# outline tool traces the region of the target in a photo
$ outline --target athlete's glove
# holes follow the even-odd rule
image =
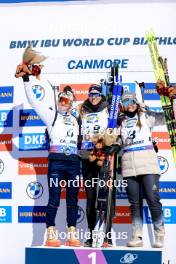
[[[165,86],[165,82],[161,80],[158,80],[156,84],[156,89],[158,94],[164,96],[169,96],[168,87]]]
[[[110,155],[112,155],[114,153],[118,153],[121,149],[121,147],[119,145],[115,144],[114,145],[107,147],[104,149],[105,154]]]
[[[171,98],[175,98],[176,96],[176,87],[169,87],[168,89],[169,97]]]

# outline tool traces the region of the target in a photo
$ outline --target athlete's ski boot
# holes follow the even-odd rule
[[[46,233],[47,238],[45,244],[45,246],[52,247],[59,247],[61,246],[61,242],[58,238],[58,232],[54,226],[51,226],[47,228],[47,235]]]
[[[84,243],[84,247],[92,247],[93,241],[93,240],[94,239],[91,238],[87,239]]]
[[[142,229],[135,229],[134,231],[133,229],[132,238],[129,242],[128,242],[126,246],[129,247],[143,247],[143,243],[142,239],[143,235]]]
[[[143,243],[142,238],[143,237],[133,236],[131,240],[127,243],[127,247],[143,247]]]
[[[163,227],[163,230],[159,231],[155,231],[155,241],[153,245],[154,248],[163,248],[164,246],[164,238],[165,232]]]
[[[113,247],[112,240],[111,238],[107,238],[109,239],[104,239],[104,241],[102,247],[106,248],[111,247]]]
[[[74,226],[70,226],[68,229],[68,238],[65,245],[68,246],[75,247],[79,247],[81,246],[81,242],[76,238],[76,228]]]

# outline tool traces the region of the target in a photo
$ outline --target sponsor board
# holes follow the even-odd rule
[[[22,133],[24,134],[19,134],[19,150],[22,151],[28,151],[37,150],[35,151],[43,150],[47,150],[47,144],[46,140],[45,135],[44,133]]]
[[[19,118],[19,125],[20,127],[35,126],[45,126],[45,125],[38,114],[34,111],[36,110],[30,109],[22,109],[21,111],[20,109]]]
[[[1,134],[0,137],[0,151],[12,151],[12,134]]]
[[[0,199],[11,199],[12,197],[12,182],[0,182]]]
[[[19,158],[18,163],[18,174],[21,175],[46,175],[48,171],[48,159],[44,157],[30,157],[28,158]]]
[[[164,223],[167,224],[176,224],[176,206],[164,206],[162,207],[163,211],[163,215]],[[144,206],[144,222],[148,224],[152,223],[151,215],[148,207],[146,206]]]
[[[169,182],[163,181],[162,181],[158,184],[160,185],[159,190],[159,192],[161,199],[176,199],[176,182],[172,181],[167,181]]]
[[[160,100],[160,97],[157,92],[155,86],[156,88],[156,83],[145,83],[145,89],[143,90],[144,96],[144,100]]]
[[[156,90],[156,83],[145,83],[145,89],[143,90],[144,92],[144,100],[159,100],[160,102],[160,97]]]
[[[158,149],[162,149],[166,150],[171,149],[170,143],[169,143],[170,141],[168,132],[152,132],[152,137],[154,141],[156,141],[158,148]]]
[[[12,127],[13,125],[13,111],[11,110],[1,110],[0,113],[0,127]]]
[[[113,219],[113,223],[118,224],[130,224],[132,223],[131,218],[130,206],[116,206],[115,216]],[[176,212],[176,206],[164,206],[162,207],[163,211],[163,215],[164,223],[167,224],[176,224],[176,216],[175,218]],[[144,206],[143,209],[144,223],[147,224],[151,224],[152,222],[151,215],[148,206]]]
[[[21,223],[45,223],[46,219],[46,207],[44,206],[18,206],[18,222]]]
[[[161,181],[159,184],[160,188],[159,186],[159,190],[160,198],[163,199],[176,199],[176,182],[172,181],[167,182],[165,181]],[[128,198],[127,195],[125,188],[121,187],[120,187],[115,188],[117,189],[116,194],[116,199],[126,199]],[[145,196],[143,193],[143,198],[145,198]]]
[[[21,223],[45,223],[46,221],[46,206],[18,206],[18,222]],[[78,206],[78,214],[77,223],[81,223],[84,219],[85,217],[85,213],[82,207]]]
[[[118,224],[122,224],[120,223],[127,224],[131,223],[131,214],[129,206],[116,206],[115,211],[115,217],[113,219],[113,223]]]
[[[11,223],[12,221],[12,207],[10,206],[0,206],[0,223]]]
[[[176,182],[174,181],[167,182],[165,181],[160,181],[159,186],[160,186],[159,188],[159,192],[161,199],[176,199]]]
[[[0,103],[13,103],[14,91],[14,87],[12,86],[0,86]]]

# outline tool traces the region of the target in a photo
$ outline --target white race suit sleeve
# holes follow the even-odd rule
[[[48,126],[51,126],[53,122],[55,115],[55,106],[54,93],[50,84],[46,81],[42,81],[34,80],[33,81],[31,77],[30,81],[25,81],[24,84],[25,91],[28,101],[40,117],[43,122]]]

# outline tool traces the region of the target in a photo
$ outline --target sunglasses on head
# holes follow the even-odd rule
[[[91,93],[91,92],[87,95],[90,97],[100,97],[101,95],[101,93],[96,92],[98,93]]]
[[[132,99],[129,98],[125,100],[122,102],[122,105],[125,107],[129,107],[127,106],[132,105],[136,104],[136,101]]]

